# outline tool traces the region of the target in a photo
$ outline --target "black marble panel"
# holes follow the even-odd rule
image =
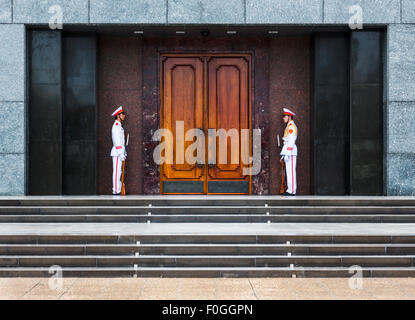
[[[28,128],[29,142],[28,147],[29,151],[28,192],[31,195],[57,195],[61,194],[62,183],[61,172],[62,163],[61,158],[62,149],[61,136],[62,96],[61,89],[62,85],[61,80],[61,32],[57,31],[30,31],[28,38],[29,56],[29,111]]]
[[[163,184],[163,192],[166,193],[203,193],[204,191],[204,182],[202,181],[164,181]]]
[[[96,194],[96,188],[97,138],[97,127],[96,80],[96,39],[95,35],[74,36],[69,35],[63,38],[64,91],[63,126],[63,169],[62,173],[63,177],[63,194],[70,195],[90,195]]]
[[[379,31],[360,31],[351,33],[351,46],[350,50],[351,54],[350,68],[351,90],[351,151],[350,155],[351,165],[351,195],[383,195],[383,97],[382,44],[383,34]]]
[[[249,182],[247,181],[209,181],[208,184],[208,192],[211,193],[243,193],[248,194],[249,192]]]
[[[319,195],[344,195],[349,193],[349,73],[349,33],[343,33],[331,34],[327,33],[320,33],[315,36],[314,41],[315,52],[314,57],[314,162],[315,169],[314,174],[315,193]]]

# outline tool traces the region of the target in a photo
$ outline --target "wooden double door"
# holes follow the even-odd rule
[[[247,172],[250,164],[246,157],[246,152],[251,157],[251,57],[247,54],[165,54],[161,56],[160,64],[161,121],[160,128],[172,134],[164,136],[165,148],[161,153],[165,160],[160,169],[161,184],[160,188],[162,194],[251,194],[251,177]]]

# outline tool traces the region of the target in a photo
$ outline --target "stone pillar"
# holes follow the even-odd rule
[[[387,132],[387,161],[388,195],[415,195],[415,56],[414,52],[415,42],[415,24],[395,24],[389,26],[388,33],[388,98],[389,102],[387,112],[388,119],[386,128]],[[411,23],[415,23],[415,16],[407,16]],[[415,10],[415,5],[412,3],[412,10]]]
[[[24,195],[25,191],[25,154],[26,150],[25,141],[25,26],[22,24],[0,24],[0,195]]]

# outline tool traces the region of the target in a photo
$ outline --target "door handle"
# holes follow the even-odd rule
[[[198,153],[198,158],[196,162],[197,167],[202,168],[204,167],[204,161],[205,163],[204,159],[200,159]],[[199,135],[198,139],[203,139],[205,137],[205,133],[204,128],[196,128],[199,130],[198,135]],[[201,132],[202,134],[199,133]]]
[[[217,130],[214,128],[208,128],[208,149],[210,145],[210,143],[212,143],[216,146],[216,139],[217,137],[214,135],[211,136],[210,133],[214,131],[212,130]],[[211,161],[215,160],[215,154],[210,154],[209,152],[208,156],[208,168],[212,168],[216,167],[216,163],[209,163]],[[214,152],[216,152],[216,147],[215,148]]]

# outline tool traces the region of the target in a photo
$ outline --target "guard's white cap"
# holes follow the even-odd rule
[[[295,113],[286,108],[283,108],[283,115],[288,115],[292,116],[296,115]]]
[[[123,107],[121,106],[117,108],[112,114],[113,118],[114,117],[123,112],[124,112]]]

